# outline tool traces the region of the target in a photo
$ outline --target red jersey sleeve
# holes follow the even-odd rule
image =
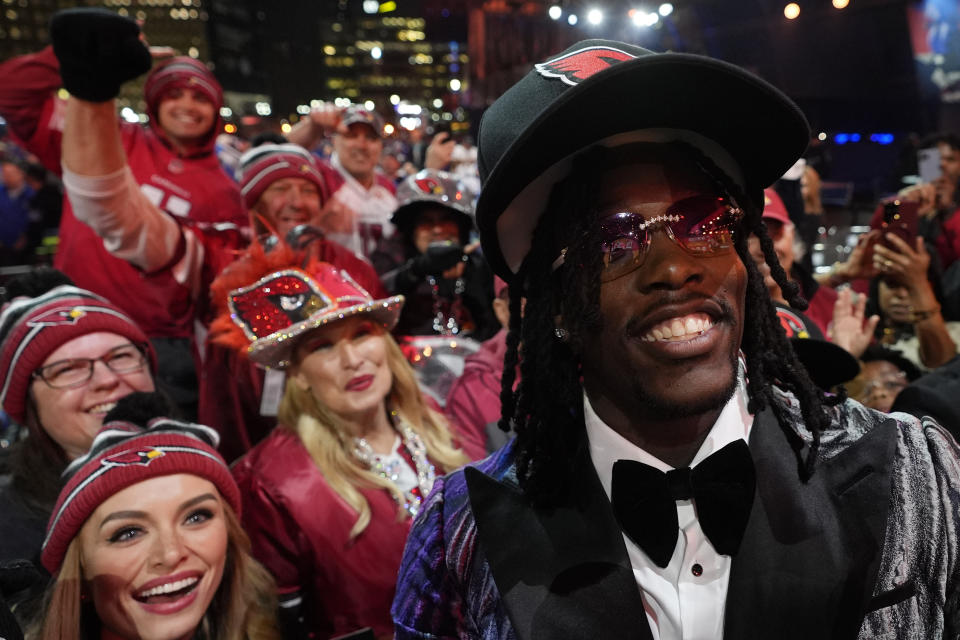
[[[7,121],[14,135],[26,144],[29,151],[37,156],[46,167],[60,175],[60,146],[62,135],[62,108],[64,101],[57,99],[55,93],[62,85],[59,70],[59,64],[50,46],[39,52],[13,58],[0,65],[0,113]]]

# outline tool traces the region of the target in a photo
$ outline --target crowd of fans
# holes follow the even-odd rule
[[[8,563],[0,587],[31,637],[76,637],[61,630],[109,628],[134,637],[157,622],[149,613],[181,606],[208,627],[207,637],[227,637],[240,628],[250,637],[335,637],[369,627],[374,637],[391,637],[390,602],[410,522],[437,477],[495,450],[509,437],[497,428],[509,316],[507,283],[494,278],[478,242],[472,212],[479,188],[475,148],[444,133],[387,139],[381,116],[360,106],[315,108],[288,132],[245,140],[219,135],[222,89],[203,63],[142,45],[135,23],[96,10],[63,13],[53,26],[54,47],[0,63],[0,114],[7,122],[0,177],[0,266],[31,266],[5,281],[0,330],[0,378],[5,444],[0,457],[0,560]],[[816,384],[876,409],[934,416],[955,435],[960,434],[960,358],[960,138],[946,133],[930,141],[941,153],[941,177],[889,196],[847,259],[816,275],[802,258],[806,231],[821,214],[818,176],[811,167],[766,189],[763,219],[782,268],[810,306],[792,309],[753,236],[749,245],[788,336]],[[451,377],[440,396],[417,366],[429,349],[416,349],[417,340],[439,336],[455,343]],[[149,71],[144,88],[150,119],[147,127],[118,120],[114,99],[121,84]],[[125,567],[128,585],[99,584],[96,575],[139,546],[147,558],[179,572],[159,583],[132,559]],[[173,540],[180,529],[216,550],[206,554]],[[126,470],[98,477],[110,465]]]

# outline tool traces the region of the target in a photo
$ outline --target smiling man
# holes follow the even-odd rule
[[[222,87],[204,63],[186,56],[166,57],[151,69],[151,52],[141,44],[138,24],[109,11],[83,8],[58,13],[51,25],[52,46],[34,54],[13,58],[0,65],[0,114],[9,122],[12,131],[49,171],[62,175],[61,144],[65,135],[65,113],[67,102],[56,95],[61,86],[70,92],[72,102],[88,105],[91,119],[100,118],[104,125],[117,129],[135,184],[153,205],[180,220],[202,224],[243,223],[245,216],[237,186],[222,170],[214,150],[223,99]],[[78,286],[108,298],[142,327],[156,349],[159,359],[158,382],[188,416],[195,413],[197,380],[192,356],[193,320],[178,292],[156,280],[146,281],[139,270],[110,254],[99,236],[76,217],[70,200],[64,196],[59,241],[53,265],[68,274]],[[119,118],[114,100],[123,83],[149,70],[143,85],[143,99],[149,119],[148,125]],[[91,156],[100,153],[100,140],[91,136]]]
[[[290,141],[312,150],[324,135],[331,135],[334,151],[329,160],[320,162],[320,167],[331,194],[331,201],[324,211],[321,227],[329,238],[366,257],[371,256],[395,230],[389,219],[397,206],[396,189],[391,179],[377,169],[383,150],[383,120],[377,113],[359,105],[342,108],[326,105],[312,110],[310,116],[301,120],[287,136]]]
[[[480,126],[479,153],[484,186],[476,211],[484,250],[496,273],[511,283],[511,326],[504,366],[502,427],[516,430],[517,439],[488,459],[438,480],[410,534],[393,611],[397,638],[799,638],[936,637],[958,633],[957,593],[958,447],[938,425],[899,414],[892,418],[817,390],[789,347],[746,241],[751,231],[759,236],[770,271],[793,306],[804,306],[780,265],[762,219],[763,189],[794,163],[809,138],[808,125],[796,106],[774,87],[733,65],[690,54],[658,54],[624,43],[591,39],[541,63],[489,108]],[[514,390],[517,360],[522,380]]]

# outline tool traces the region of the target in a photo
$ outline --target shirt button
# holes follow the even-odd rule
[[[700,577],[703,572],[703,567],[698,563],[692,564],[691,570],[692,574],[696,577]]]

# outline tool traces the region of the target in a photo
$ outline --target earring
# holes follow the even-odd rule
[[[557,339],[562,341],[566,339],[567,334],[566,330],[560,327],[555,327],[554,332],[555,336]]]

